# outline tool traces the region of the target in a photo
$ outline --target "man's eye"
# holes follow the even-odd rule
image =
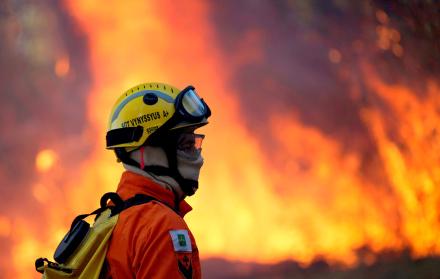
[[[189,143],[185,143],[180,145],[179,144],[179,149],[184,150],[188,150],[193,149],[194,145],[194,144]]]

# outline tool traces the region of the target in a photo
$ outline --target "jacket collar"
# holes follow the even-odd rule
[[[166,189],[157,183],[141,175],[134,173],[130,171],[125,171],[122,175],[120,182],[118,186],[117,192],[122,199],[125,200],[132,197],[137,194],[144,194],[152,197],[156,199],[165,204],[171,208],[175,209],[179,214],[182,217],[187,213],[193,209],[188,203],[183,200],[176,206],[175,195],[171,190]]]

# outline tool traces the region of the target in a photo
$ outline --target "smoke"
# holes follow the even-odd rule
[[[212,3],[210,9],[218,39],[218,43],[224,51],[233,72],[230,82],[239,94],[241,114],[248,128],[259,138],[268,158],[272,158],[275,144],[273,136],[269,131],[273,114],[296,118],[304,125],[315,128],[339,142],[347,153],[354,151],[361,154],[362,174],[370,181],[383,183],[385,174],[379,159],[376,145],[360,112],[364,107],[381,105],[365,82],[364,63],[370,63],[386,82],[405,85],[413,89],[416,94],[422,95],[426,93],[425,78],[435,78],[440,68],[440,59],[433,59],[440,56],[439,40],[435,36],[440,29],[439,18],[432,12],[439,9],[437,4],[395,1],[296,1],[224,1]]]
[[[68,138],[80,135],[85,126],[85,98],[90,82],[86,61],[87,57],[86,41],[79,31],[73,27],[69,15],[65,12],[57,1],[35,1],[11,2],[7,1],[2,4],[1,30],[2,37],[7,39],[2,41],[0,60],[0,82],[2,86],[0,115],[2,131],[0,141],[0,152],[3,159],[0,164],[3,178],[2,197],[6,198],[1,206],[7,206],[26,196],[28,182],[34,177],[36,155],[39,150],[53,146],[61,146]],[[58,76],[55,69],[58,59],[68,59],[68,72],[63,76]],[[14,185],[5,185],[6,181]]]
[[[257,1],[245,1],[238,4],[230,0],[224,3],[213,4],[211,9],[219,39],[219,44],[225,49],[233,70],[231,82],[238,93],[241,104],[240,109],[248,127],[259,139],[268,160],[274,167],[283,168],[284,160],[276,160],[274,156],[278,145],[271,130],[273,115],[283,115],[284,120],[295,119],[307,126],[315,128],[341,143],[346,152],[361,152],[364,175],[369,177],[372,181],[383,181],[383,174],[370,167],[377,162],[374,144],[358,112],[364,100],[351,94],[352,82],[359,82],[360,70],[351,62],[362,54],[360,48],[368,48],[370,43],[375,41],[366,25],[370,19],[364,14],[374,15],[373,8],[364,2],[345,1],[338,6],[334,2],[298,1],[279,1],[275,2]],[[301,168],[307,170],[309,162],[300,162]],[[302,187],[299,185],[287,185],[283,183],[277,187]],[[333,62],[330,58],[332,52],[337,53]],[[255,56],[249,56],[249,52],[256,52]]]
[[[39,174],[36,165],[36,158],[41,150],[50,149],[56,156],[57,164],[62,163],[68,167],[68,172],[64,174],[66,178],[75,174],[75,168],[86,156],[91,144],[85,141],[83,136],[86,125],[86,95],[91,82],[87,62],[87,42],[81,31],[72,24],[72,20],[58,1],[1,1],[0,8],[0,80],[1,87],[0,102],[0,194],[0,215],[7,218],[1,225],[0,249],[2,258],[10,258],[10,248],[18,234],[17,220],[30,215],[38,216],[39,229],[47,222],[40,214],[46,205],[35,201],[35,186]],[[9,264],[10,260],[1,260],[2,265]],[[54,184],[62,184],[61,176]],[[53,167],[49,172],[54,172],[57,167]],[[35,228],[27,228],[30,232]],[[0,270],[7,269],[3,265]]]
[[[234,70],[234,76],[231,81],[238,90],[245,115],[252,128],[264,127],[269,115],[282,112],[297,112],[305,124],[317,126],[328,132],[336,132],[341,129],[356,129],[362,126],[355,107],[347,91],[347,82],[340,77],[340,68],[329,61],[328,55],[330,48],[339,49],[339,54],[343,51],[342,47],[349,47],[354,40],[361,20],[350,17],[343,17],[344,24],[355,27],[351,29],[341,29],[342,21],[337,19],[343,11],[338,9],[328,2],[315,6],[311,4],[290,4],[290,2],[260,2],[245,1],[238,4],[230,0],[211,8],[220,39],[219,42],[231,58],[230,62]],[[246,52],[252,52],[258,47],[258,56],[240,59]],[[343,52],[341,63],[348,59]],[[264,130],[259,133],[264,136]]]

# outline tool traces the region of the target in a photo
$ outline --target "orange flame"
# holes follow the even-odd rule
[[[69,73],[70,67],[70,62],[68,57],[67,56],[63,56],[56,61],[55,66],[55,71],[56,75],[60,77],[64,77]]]
[[[37,170],[41,172],[45,172],[51,169],[53,166],[55,162],[56,158],[56,154],[53,150],[47,149],[41,151],[37,154],[35,162]]]
[[[390,137],[391,124],[378,108],[368,108],[363,111],[364,119],[368,124],[375,139],[395,198],[401,226],[400,236],[406,245],[410,246],[416,256],[426,256],[440,253],[440,244],[436,240],[440,236],[439,215],[440,192],[436,188],[440,181],[440,139],[438,133],[440,126],[440,87],[433,81],[428,81],[423,97],[419,97],[406,87],[386,85],[379,80],[369,69],[369,84],[376,94],[388,105],[394,119],[398,120],[400,125],[394,132],[394,138]]]

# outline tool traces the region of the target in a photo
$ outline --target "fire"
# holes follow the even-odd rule
[[[329,60],[333,63],[337,64],[341,62],[342,57],[341,53],[337,50],[332,48],[333,49],[330,49],[328,54]]]
[[[0,236],[4,237],[8,237],[10,235],[11,231],[11,221],[7,218],[3,216],[0,216]]]
[[[31,265],[35,257],[50,256],[67,228],[72,217],[96,208],[101,193],[115,190],[122,169],[111,152],[105,150],[104,142],[107,118],[114,101],[126,89],[140,82],[161,81],[182,87],[192,82],[212,108],[213,116],[210,125],[202,128],[206,136],[203,153],[206,161],[200,182],[201,188],[188,202],[196,209],[186,218],[195,236],[203,259],[216,256],[230,259],[271,263],[291,258],[306,265],[319,256],[332,263],[340,263],[350,266],[361,260],[369,264],[375,261],[374,253],[389,249],[398,250],[410,248],[415,258],[440,253],[439,234],[440,192],[437,188],[440,180],[440,139],[440,88],[436,81],[426,81],[426,91],[420,92],[402,85],[391,85],[383,81],[368,65],[362,73],[369,90],[369,102],[359,112],[378,151],[377,172],[385,173],[384,181],[376,182],[366,178],[363,172],[361,151],[347,151],[341,143],[318,128],[304,124],[294,112],[280,112],[269,116],[264,138],[259,138],[246,128],[235,89],[229,82],[232,72],[228,66],[229,56],[219,50],[209,20],[208,7],[199,1],[181,3],[160,1],[161,5],[140,1],[99,3],[86,0],[66,1],[67,9],[87,35],[90,51],[90,64],[94,83],[88,98],[88,127],[84,137],[95,145],[87,160],[75,168],[75,177],[64,178],[63,163],[57,161],[56,148],[39,151],[34,164],[40,175],[32,188],[33,198],[45,206],[44,213],[49,221],[42,242],[28,228],[25,220],[0,219],[0,235],[10,235],[13,230],[13,264],[21,277],[27,277],[35,271],[19,271],[23,265]],[[379,48],[392,51],[397,58],[403,55],[399,33],[387,25],[390,20],[382,10],[375,14],[381,25],[377,30]],[[237,61],[260,60],[263,53],[257,48],[246,51],[247,41],[256,45],[262,39],[258,31],[253,31],[237,56]],[[330,63],[340,65],[347,59],[341,50],[332,47],[327,54]],[[55,73],[62,78],[69,73],[69,59],[65,56],[56,62]],[[360,260],[357,250],[367,246],[371,251]],[[272,144],[269,157],[262,143],[265,139]],[[356,48],[363,49],[362,42],[353,42]]]
[[[400,57],[402,56],[404,52],[403,48],[400,44],[401,35],[400,35],[399,31],[393,28],[387,26],[389,20],[387,15],[384,11],[380,10],[376,12],[376,16],[381,25],[376,27],[376,31],[378,38],[377,45],[380,49],[385,50],[391,50],[395,56]]]
[[[69,72],[70,68],[70,64],[69,59],[67,56],[62,56],[56,61],[54,70],[57,76],[62,77],[66,76]]]
[[[53,166],[56,160],[57,155],[56,154],[53,150],[49,149],[44,149],[38,153],[35,160],[35,164],[38,171],[43,172],[50,170]]]
[[[50,196],[50,193],[46,185],[39,183],[35,185],[34,186],[32,190],[33,190],[33,195],[38,202],[44,203],[48,201]]]
[[[440,246],[437,240],[440,234],[440,226],[438,217],[439,209],[440,194],[436,187],[440,180],[440,167],[438,163],[440,159],[440,141],[438,133],[440,126],[440,87],[435,81],[428,81],[424,94],[419,97],[406,87],[387,85],[380,81],[374,74],[370,72],[370,86],[389,108],[392,117],[402,124],[397,128],[392,127],[379,108],[369,108],[362,112],[378,145],[379,153],[383,161],[392,190],[395,195],[398,211],[401,221],[401,236],[412,249],[416,256],[425,256],[440,253]],[[393,133],[394,137],[389,136]]]

